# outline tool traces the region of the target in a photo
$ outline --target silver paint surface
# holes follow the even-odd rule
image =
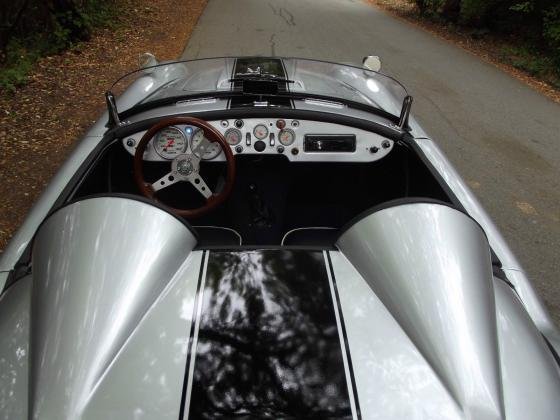
[[[397,321],[399,317],[388,310],[369,284],[341,252],[329,252],[340,298],[359,398],[362,418],[390,420],[409,419],[469,419],[469,413],[456,403],[446,389],[437,373]],[[560,379],[557,366],[538,331],[513,291],[501,280],[494,278],[492,282],[495,292],[500,368],[505,410],[502,419],[515,420],[529,419],[536,420],[554,420],[560,411]],[[463,337],[453,335],[460,344],[464,342]]]
[[[128,339],[96,386],[84,411],[83,419],[123,419],[131,417],[132,413],[135,419],[153,419],[178,420],[185,372],[189,336],[193,323],[194,305],[203,251],[193,251],[166,288],[152,305]]]
[[[473,217],[483,228],[492,248],[500,260],[509,280],[514,284],[524,305],[535,323],[544,334],[554,343],[560,343],[560,334],[553,322],[541,299],[536,292],[518,261],[493,222],[476,197],[442,152],[437,144],[430,139],[420,138],[415,141],[462,204],[469,215]],[[560,351],[560,346],[556,346],[557,351]]]
[[[0,298],[0,420],[22,419],[27,418],[28,400],[27,401],[28,387],[29,343],[30,301],[31,289],[31,276],[26,276],[7,290]]]
[[[496,278],[494,284],[497,312],[499,346],[501,361],[502,380],[504,392],[505,416],[508,420],[541,419],[557,419],[560,414],[560,378],[558,366],[540,333],[515,294],[508,285]]]
[[[341,236],[336,245],[361,274],[438,376],[450,395],[466,414],[467,418],[480,419],[504,419],[504,411],[496,326],[496,316],[489,245],[483,231],[474,221],[458,211],[444,205],[416,203],[387,208],[372,214],[359,221]]]
[[[91,394],[133,331],[188,257],[196,242],[190,231],[173,216],[149,204],[125,198],[105,197],[88,199],[68,206],[54,213],[40,228],[33,249],[33,286],[31,328],[31,359],[29,401],[30,418],[78,418],[89,403]]]

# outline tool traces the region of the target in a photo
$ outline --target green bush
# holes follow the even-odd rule
[[[544,37],[550,47],[557,71],[560,75],[560,5],[557,5],[544,12],[543,33]]]
[[[8,29],[0,33],[0,91],[13,91],[19,86],[25,83],[27,76],[36,60],[42,56],[56,53],[71,47],[77,43],[89,39],[94,28],[100,26],[111,26],[117,15],[116,0],[32,0],[26,1],[16,0],[0,12],[0,26]]]
[[[440,20],[460,24],[474,34],[481,34],[494,33],[509,36],[513,34],[517,38],[516,54],[511,55],[512,64],[533,74],[541,76],[555,74],[553,80],[560,80],[560,7],[559,0],[414,0],[422,15],[435,17]]]

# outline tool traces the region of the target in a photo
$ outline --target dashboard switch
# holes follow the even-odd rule
[[[285,120],[279,119],[281,120],[277,120],[276,125],[277,128],[281,130],[285,128],[286,124]]]
[[[247,132],[249,133],[246,133],[246,144],[247,146],[251,146],[251,133]]]
[[[235,149],[236,153],[242,153],[243,149],[244,148],[240,145],[237,145]]]
[[[277,148],[277,152],[280,153],[284,153],[284,147],[280,145]]]
[[[269,140],[269,142],[270,146],[274,146],[275,144],[275,137],[274,133],[270,133]]]
[[[254,145],[255,150],[259,152],[263,152],[265,150],[266,146],[265,142],[258,140]]]

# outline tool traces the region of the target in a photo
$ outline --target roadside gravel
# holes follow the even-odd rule
[[[91,39],[62,54],[43,58],[37,64],[29,79],[29,83],[12,95],[0,95],[0,203],[0,253],[5,246],[34,202],[82,134],[98,118],[104,107],[104,92],[117,77],[136,68],[139,54],[149,51],[161,59],[174,59],[180,55],[208,0],[118,0],[119,7],[123,10],[116,28],[99,30]]]

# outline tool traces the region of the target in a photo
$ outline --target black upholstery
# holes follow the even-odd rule
[[[306,227],[292,230],[286,233],[283,239],[282,245],[289,246],[302,246],[325,247],[333,247],[338,235],[338,229],[329,227]]]
[[[237,246],[242,245],[242,240],[240,235],[235,231],[233,229],[216,226],[194,226],[199,236],[197,247],[202,248],[209,246]]]

